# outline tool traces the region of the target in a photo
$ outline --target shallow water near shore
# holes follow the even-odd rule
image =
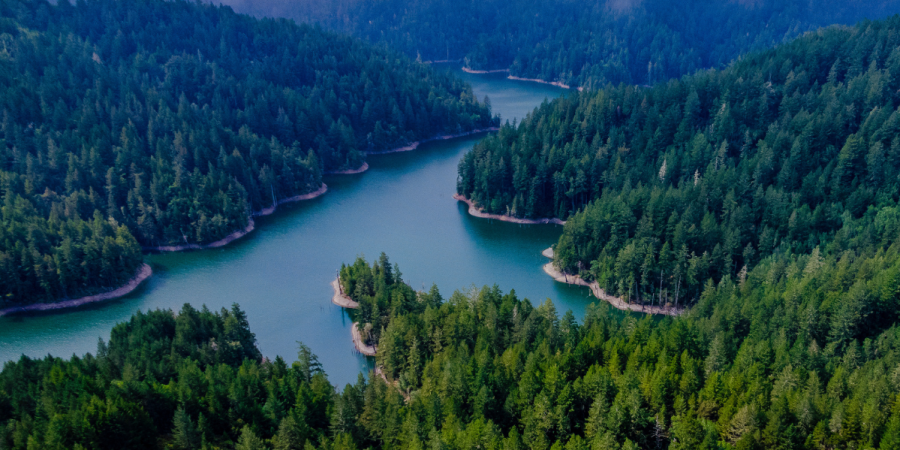
[[[520,225],[469,217],[465,204],[454,201],[457,162],[483,135],[422,144],[417,151],[369,157],[369,170],[363,174],[327,176],[328,193],[316,199],[280,206],[274,215],[257,219],[255,232],[223,248],[182,253],[148,255],[147,260],[155,270],[151,279],[127,297],[72,310],[0,318],[0,362],[17,358],[22,354],[37,357],[49,354],[63,357],[95,351],[99,337],[107,340],[112,327],[140,310],[163,308],[179,309],[184,303],[218,309],[238,302],[246,312],[263,354],[271,358],[279,354],[289,362],[295,359],[298,340],[308,345],[319,358],[332,383],[339,386],[356,381],[359,373],[372,367],[372,361],[354,352],[350,334],[351,321],[347,313],[331,302],[331,283],[341,263],[351,263],[358,254],[374,260],[383,251],[399,266],[404,278],[417,290],[437,284],[446,299],[455,290],[496,283],[504,292],[515,289],[517,294],[537,304],[551,297],[560,313],[571,309],[580,319],[593,299],[587,288],[556,283],[540,269],[546,261],[540,252],[556,241],[563,227],[552,225]],[[566,94],[566,90],[541,84],[507,80],[503,74],[477,75],[457,72],[472,84],[479,98],[489,95],[494,109],[505,120],[523,117],[546,98]]]

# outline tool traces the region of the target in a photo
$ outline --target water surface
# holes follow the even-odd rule
[[[34,357],[50,354],[66,357],[95,351],[99,338],[107,339],[114,324],[128,320],[135,311],[162,308],[179,309],[184,303],[218,309],[238,302],[247,314],[261,350],[266,356],[282,355],[288,361],[294,360],[298,341],[304,342],[317,354],[332,382],[339,386],[355,381],[359,373],[369,368],[371,362],[354,351],[350,338],[351,322],[347,313],[331,303],[331,284],[341,263],[351,263],[358,254],[374,260],[383,251],[399,266],[404,278],[417,290],[436,283],[446,298],[454,289],[497,284],[504,292],[514,288],[518,295],[537,303],[551,297],[560,312],[571,309],[579,318],[592,300],[587,288],[557,284],[540,269],[546,261],[539,252],[556,241],[562,228],[554,225],[520,225],[474,218],[467,214],[464,205],[453,200],[458,160],[481,136],[424,144],[417,151],[369,157],[370,170],[364,174],[326,177],[329,193],[314,200],[281,206],[274,215],[258,219],[255,232],[221,249],[147,256],[155,275],[132,295],[116,300],[68,311],[0,318],[0,361],[18,358],[22,353]],[[489,95],[494,109],[505,120],[520,119],[544,100],[566,93],[561,89],[541,84],[508,80],[500,75],[474,75],[458,72],[470,82],[479,98]]]

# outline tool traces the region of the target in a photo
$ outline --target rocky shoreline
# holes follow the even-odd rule
[[[362,173],[368,170],[369,166],[367,162],[364,162],[359,168],[353,169],[349,169],[337,171],[330,171],[324,173],[327,175],[349,175]]]
[[[566,222],[556,218],[528,219],[504,215],[486,213],[475,206],[474,202],[459,194],[454,194],[453,198],[461,202],[466,203],[469,207],[468,212],[471,216],[488,219],[494,219],[507,222],[521,224],[550,224],[565,225]]]
[[[575,89],[581,92],[585,89],[582,87],[573,87],[560,81],[550,81],[534,78],[527,78],[510,75],[506,77],[508,79],[518,81],[534,82],[559,87],[565,89]],[[472,69],[462,66],[461,71],[472,74],[484,74],[505,73],[509,73],[510,69],[480,70]]]
[[[525,78],[509,75],[511,76],[506,77],[511,80],[533,82],[550,85],[566,89],[573,89],[572,87],[564,83],[557,81],[552,82],[534,78]],[[577,87],[573,88],[581,92],[585,89],[582,87]]]
[[[21,306],[11,307],[0,309],[0,317],[11,314],[27,312],[46,311],[77,307],[92,303],[110,300],[124,296],[132,292],[144,281],[152,275],[152,268],[147,264],[143,264],[138,270],[136,274],[124,285],[114,290],[104,293],[52,303],[38,303]]]
[[[371,152],[367,152],[368,155],[378,155],[405,152],[415,150],[422,144],[434,141],[443,140],[447,140],[487,132],[498,131],[500,127],[488,127],[455,134],[443,135],[438,136],[418,141],[413,142],[405,146],[399,147],[392,149],[381,151]]]
[[[503,73],[508,73],[509,69],[482,70],[479,70],[471,69],[463,66],[462,70],[467,73],[474,74],[480,74]]]
[[[331,282],[334,293],[332,298],[332,302],[336,305],[344,308],[355,309],[359,308],[359,304],[351,298],[343,293],[340,284],[340,280],[341,279],[337,278]]]
[[[622,299],[608,294],[602,289],[596,281],[588,282],[577,275],[566,274],[558,269],[552,261],[543,266],[544,271],[558,282],[589,287],[593,295],[597,298],[607,302],[615,308],[625,311],[641,312],[651,314],[659,315],[678,316],[686,311],[682,308],[677,308],[670,306],[642,305],[629,303]],[[547,256],[548,251],[552,258],[553,251],[551,247],[543,251],[542,255]]]
[[[253,213],[248,220],[248,224],[245,228],[235,231],[223,238],[208,244],[193,244],[173,245],[149,247],[149,246],[142,247],[143,251],[164,252],[174,252],[190,250],[199,250],[217,248],[222,247],[248,234],[254,230],[255,224],[253,217],[257,217],[270,215],[274,213],[278,205],[293,202],[312,199],[321,196],[327,192],[327,186],[323,183],[319,189],[313,192],[287,198],[277,201],[275,205],[269,207]]]
[[[336,305],[344,308],[353,309],[357,309],[360,305],[351,298],[343,293],[340,283],[339,277],[331,282],[333,290],[332,302]],[[374,357],[376,354],[376,349],[374,345],[369,345],[363,342],[358,326],[358,322],[353,322],[351,328],[351,335],[352,341],[357,351],[366,356]]]

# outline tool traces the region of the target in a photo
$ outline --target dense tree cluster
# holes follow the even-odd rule
[[[509,69],[512,75],[599,89],[607,83],[651,84],[691,73],[699,69],[724,66],[748,51],[761,50],[819,27],[837,23],[852,24],[864,18],[877,19],[897,12],[900,2],[893,0],[854,1],[840,0],[683,1],[651,0],[607,0],[595,2],[576,0],[556,0],[535,2],[498,0],[302,0],[213,0],[232,5],[240,11],[321,23],[325,26],[387,45],[423,60],[460,60],[473,69]]]
[[[495,288],[454,295],[438,307],[430,306],[423,312],[395,316],[381,338],[378,359],[387,377],[409,400],[398,414],[388,399],[380,401],[379,444],[393,448],[420,447],[552,450],[625,449],[776,449],[897,448],[900,441],[900,331],[897,327],[900,279],[900,247],[896,245],[870,252],[847,251],[839,257],[805,256],[771,257],[741,279],[707,286],[697,306],[685,317],[660,319],[610,315],[608,305],[591,306],[582,325],[568,312],[560,319],[549,300],[537,308]]]
[[[185,306],[177,316],[170,311],[143,312],[114,328],[108,344],[101,342],[96,356],[30,359],[7,363],[0,375],[0,449],[118,448],[201,448],[338,450],[373,449],[525,450],[688,449],[821,449],[852,448],[895,449],[900,443],[900,332],[896,325],[900,303],[900,244],[867,251],[848,250],[839,256],[778,255],[767,258],[739,280],[707,284],[698,304],[686,316],[660,319],[612,315],[607,304],[591,305],[582,324],[569,311],[560,318],[549,300],[537,307],[495,287],[454,293],[444,302],[435,288],[393,308],[379,341],[377,362],[384,376],[371,376],[336,392],[307,348],[301,346],[298,361],[289,366],[280,357],[272,361],[261,358],[244,316],[237,307],[216,313]],[[370,267],[363,262],[355,268],[386,273],[386,258]]]
[[[211,242],[247,225],[250,214],[281,199],[318,190],[323,172],[360,166],[366,152],[382,150],[441,133],[465,131],[494,124],[487,106],[475,99],[470,87],[452,76],[416,63],[398,53],[285,20],[256,20],[225,8],[179,1],[145,0],[131,1],[93,0],[52,4],[42,0],[0,0],[0,193],[3,197],[0,238],[0,303],[34,302],[114,286],[131,275],[141,258],[135,243],[146,246]]]
[[[382,253],[377,261],[370,266],[363,257],[358,257],[351,266],[342,264],[339,275],[343,293],[358,303],[359,307],[353,314],[362,336],[367,341],[372,344],[378,343],[383,332],[394,315],[415,312],[422,312],[426,306],[440,304],[441,298],[436,286],[432,287],[431,294],[419,294],[410,286],[402,280],[402,275],[397,264],[391,265],[386,254]]]
[[[82,448],[86,449],[157,448],[164,444],[181,449],[214,448],[260,448],[253,446],[259,435],[279,435],[276,441],[294,444],[277,448],[301,448],[307,438],[315,442],[328,434],[328,413],[331,409],[334,392],[309,349],[301,346],[298,361],[288,367],[281,358],[270,361],[262,359],[244,313],[236,306],[213,313],[205,308],[199,311],[186,304],[177,316],[170,311],[139,312],[127,323],[118,324],[113,330],[108,344],[100,341],[97,354],[65,360],[49,357],[38,361],[26,358],[6,364],[0,376],[0,449],[49,449]]]
[[[527,217],[557,217],[569,219],[555,252],[556,263],[565,270],[598,280],[602,288],[632,300],[674,302],[697,299],[707,280],[736,279],[768,255],[784,253],[839,255],[849,249],[862,249],[898,238],[896,208],[900,190],[900,39],[900,16],[883,21],[862,23],[853,28],[828,28],[768,51],[751,55],[722,71],[711,70],[650,88],[623,86],[579,94],[543,104],[518,127],[510,126],[476,146],[460,163],[458,190],[488,211]]]

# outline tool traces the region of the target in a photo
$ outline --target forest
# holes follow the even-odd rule
[[[83,295],[116,287],[131,277],[141,262],[141,247],[212,242],[246,226],[252,214],[282,199],[319,190],[324,172],[359,168],[368,152],[382,151],[439,134],[456,133],[496,125],[487,105],[475,98],[470,87],[452,75],[414,62],[400,53],[287,20],[260,20],[235,13],[229,8],[182,1],[144,0],[124,2],[111,0],[61,1],[51,4],[43,0],[0,0],[0,275],[0,307]]]
[[[558,217],[568,220],[555,248],[555,263],[563,270],[597,280],[603,289],[634,302],[696,303],[708,282],[743,279],[754,266],[771,257],[786,258],[814,253],[824,258],[843,258],[846,252],[873,253],[897,240],[897,203],[900,198],[900,110],[900,15],[883,21],[863,22],[853,28],[830,27],[767,51],[751,54],[724,70],[711,70],[646,88],[622,85],[546,102],[520,124],[503,127],[497,135],[486,138],[459,162],[458,192],[490,212],[525,217]]]
[[[736,1],[693,0],[674,2],[663,0],[607,0],[592,2],[577,0],[524,1],[480,0],[210,0],[232,6],[238,11],[265,16],[293,18],[299,22],[314,23],[388,46],[424,61],[457,61],[475,70],[509,69],[510,75],[589,88],[601,88],[609,84],[648,85],[689,74],[704,68],[722,68],[745,53],[765,49],[821,27],[836,24],[852,25],[862,19],[881,19],[900,10],[898,0],[770,0]]]
[[[383,331],[387,328],[392,317],[399,313],[422,312],[427,305],[440,305],[441,298],[436,286],[432,286],[431,297],[418,293],[402,279],[402,274],[397,263],[392,266],[387,255],[382,252],[378,259],[370,265],[363,257],[357,257],[353,264],[342,264],[339,273],[339,279],[344,293],[359,305],[353,316],[363,340],[369,344],[378,344]]]
[[[108,342],[100,340],[96,354],[68,359],[49,357],[8,362],[0,373],[0,449],[120,448],[353,450],[358,449],[532,450],[681,449],[895,449],[900,443],[900,336],[896,323],[900,305],[900,243],[870,253],[847,252],[839,258],[811,255],[768,258],[741,278],[707,285],[697,305],[683,317],[616,316],[605,303],[591,305],[582,321],[568,311],[560,317],[549,299],[537,306],[495,286],[455,292],[445,301],[435,287],[410,299],[397,298],[387,306],[376,358],[381,376],[372,372],[340,390],[330,384],[315,356],[301,343],[296,362],[261,357],[245,315],[238,306],[214,312],[185,305],[178,314],[168,311],[140,312],[114,328]],[[398,276],[384,255],[370,266],[364,261],[343,268],[342,277],[354,273],[355,292],[377,298],[401,291]]]

